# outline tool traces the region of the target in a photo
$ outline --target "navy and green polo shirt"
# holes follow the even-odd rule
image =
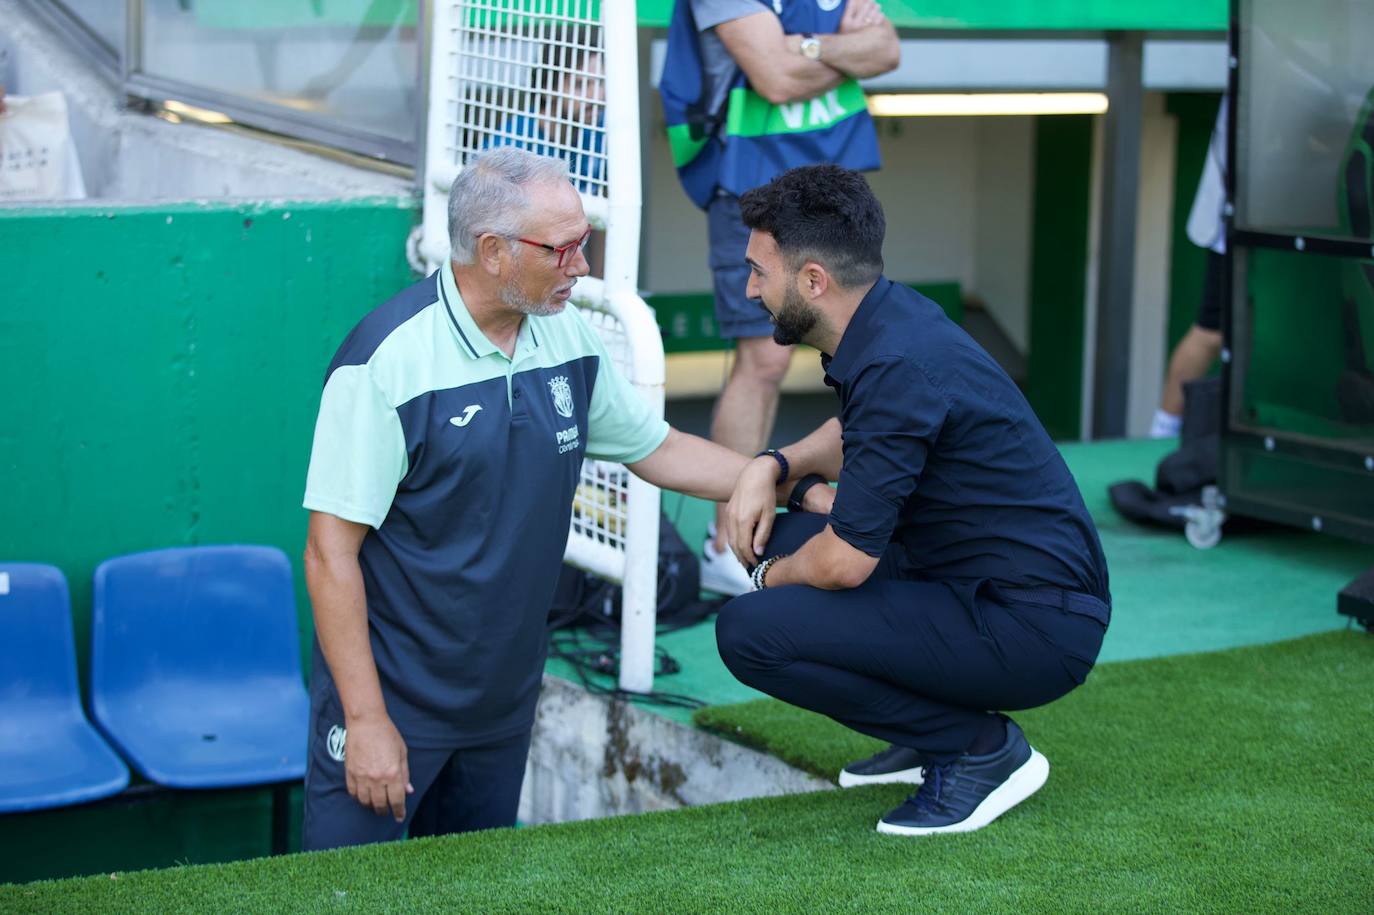
[[[613,366],[598,335],[571,305],[555,316],[525,318],[510,358],[483,336],[460,297],[450,266],[445,266],[368,314],[343,342],[326,374],[303,506],[371,527],[359,553],[366,593],[371,644],[389,715],[410,745],[433,748],[471,746],[507,737],[531,727],[547,645],[546,619],[568,534],[572,502],[584,456],[629,464],[650,455],[664,440],[669,428]],[[314,696],[333,691],[316,643]]]

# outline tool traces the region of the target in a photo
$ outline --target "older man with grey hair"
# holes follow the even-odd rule
[[[666,425],[616,370],[597,334],[568,302],[574,286],[589,271],[582,249],[591,230],[564,162],[505,147],[473,158],[455,181],[450,196],[451,262],[369,313],[344,340],[326,374],[303,503],[311,512],[305,564],[316,629],[303,844],[308,850],[401,838],[424,798],[427,834],[513,825],[547,646],[546,623],[583,457],[620,462],[651,483],[716,500],[728,499],[746,458]]]

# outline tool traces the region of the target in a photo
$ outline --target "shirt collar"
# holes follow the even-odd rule
[[[839,341],[834,355],[822,354],[822,366],[827,376],[827,383],[836,388],[845,381],[871,340],[881,333],[881,303],[887,296],[893,282],[881,275],[875,284],[864,296]]]
[[[479,330],[461,297],[452,270],[452,263],[448,262],[439,269],[439,296],[450,320],[450,325],[453,329],[461,347],[473,358],[481,358],[501,351]]]

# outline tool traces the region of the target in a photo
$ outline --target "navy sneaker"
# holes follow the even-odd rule
[[[883,783],[908,783],[920,785],[923,779],[922,773],[925,762],[923,755],[918,751],[895,745],[891,745],[886,749],[865,759],[848,764],[840,772],[838,782],[841,788]]]
[[[972,831],[983,827],[1036,792],[1048,779],[1049,765],[1045,757],[1030,746],[1019,726],[1006,719],[1007,740],[1001,749],[982,756],[965,755],[948,764],[927,766],[923,786],[902,805],[882,818],[877,826],[878,832],[909,836]]]

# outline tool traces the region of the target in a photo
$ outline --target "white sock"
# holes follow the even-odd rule
[[[1167,412],[1161,409],[1157,409],[1154,414],[1149,436],[1153,438],[1168,438],[1178,436],[1181,430],[1182,417]]]

